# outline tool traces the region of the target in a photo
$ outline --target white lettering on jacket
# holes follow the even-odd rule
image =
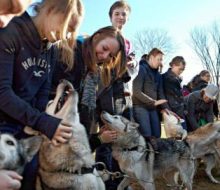
[[[38,65],[37,66],[43,69],[47,69],[45,68],[49,67],[47,61],[44,59],[38,58],[40,59],[37,59],[32,57],[30,58],[26,58],[28,59],[24,61],[23,60],[22,65],[25,70],[28,70],[30,67]]]

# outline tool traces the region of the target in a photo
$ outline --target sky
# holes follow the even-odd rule
[[[184,84],[188,82],[192,77],[200,72],[203,68],[198,58],[189,45],[190,41],[189,35],[191,30],[195,27],[203,26],[208,27],[214,22],[220,22],[220,0],[146,0],[127,0],[132,9],[128,21],[123,30],[123,35],[132,42],[136,33],[148,29],[162,29],[168,32],[168,34],[176,45],[173,55],[164,58],[164,66],[163,73],[167,70],[170,60],[175,56],[179,55],[184,57],[187,63],[185,71],[182,75]],[[110,7],[116,0],[82,0],[85,10],[84,18],[79,31],[80,34],[88,34],[90,35],[100,28],[109,25],[111,25],[108,13]]]
[[[179,55],[183,56],[187,63],[185,71],[182,75],[183,79],[183,83],[187,83],[192,77],[200,72],[203,68],[198,58],[190,46],[190,40],[189,36],[190,32],[193,28],[202,26],[209,27],[214,22],[220,22],[220,0],[146,0],[127,0],[132,10],[129,19],[124,28],[123,33],[125,37],[132,41],[136,33],[139,31],[150,29],[162,29],[167,31],[172,40],[176,45],[176,49],[174,50],[173,57]],[[111,24],[108,15],[109,8],[116,0],[83,0],[85,11],[85,16],[80,28],[80,34],[91,34],[100,28]],[[163,73],[167,70],[169,62],[172,57],[165,59]]]

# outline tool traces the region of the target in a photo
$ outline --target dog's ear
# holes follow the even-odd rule
[[[38,152],[43,139],[43,137],[39,136],[34,136],[32,137],[28,137],[30,138],[20,140],[20,142],[23,147],[24,153],[26,154],[26,158],[29,163],[37,152]]]

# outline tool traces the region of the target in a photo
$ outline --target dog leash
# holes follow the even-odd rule
[[[141,179],[140,179],[133,177],[130,176],[119,171],[113,172],[109,171],[106,166],[105,163],[101,162],[97,162],[96,164],[95,162],[95,166],[101,165],[101,167],[102,165],[104,169],[102,170],[104,174],[106,174],[110,176],[111,176],[112,180],[119,178],[124,178],[122,177],[130,178],[136,180],[142,181],[146,183],[153,183],[151,184],[155,183],[153,181],[149,181]]]

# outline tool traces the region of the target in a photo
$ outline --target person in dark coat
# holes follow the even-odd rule
[[[158,70],[162,64],[163,52],[157,48],[153,48],[148,55],[148,61],[142,59],[140,62],[140,66],[138,75],[133,82],[133,94],[132,98],[133,104],[133,112],[135,121],[140,124],[139,129],[142,135],[147,137],[150,136],[154,136],[158,138],[161,136],[161,127],[159,118],[157,110],[157,106],[161,105],[161,110],[167,108],[162,105],[166,102],[163,90],[162,77]]]
[[[181,118],[185,120],[184,109],[184,97],[183,97],[181,84],[182,80],[180,77],[181,73],[183,72],[185,68],[185,63],[186,65],[184,58],[181,56],[177,56],[173,58],[169,65],[170,65],[170,67],[167,72],[165,72],[162,76],[163,85],[164,89],[164,93],[166,98],[168,102],[167,103],[170,110],[175,113]],[[182,125],[184,129],[187,129],[185,121],[184,123],[183,121]]]
[[[4,28],[0,29],[0,100],[0,132],[13,134],[17,140],[27,138],[27,134],[24,133],[24,127],[28,126],[40,132],[48,137],[54,145],[61,143],[66,143],[72,134],[71,124],[64,125],[61,119],[51,116],[44,112],[48,101],[49,91],[51,83],[52,71],[57,60],[57,48],[58,41],[62,46],[62,50],[59,55],[62,60],[72,56],[71,52],[65,51],[72,49],[72,43],[75,39],[74,33],[76,32],[78,20],[80,17],[80,7],[82,7],[81,1],[78,0],[78,7],[76,8],[76,2],[69,0],[52,0],[44,0],[34,5],[35,15],[32,17],[26,12],[19,17],[15,18]],[[26,165],[23,175],[22,185],[21,189],[26,189],[34,190],[37,170],[37,157],[35,156],[33,160]],[[74,26],[74,30],[68,29],[69,24]],[[67,40],[67,33],[71,35]],[[71,23],[73,19],[75,24]]]
[[[192,79],[192,92],[195,91],[200,90],[204,88],[209,84],[211,80],[211,76],[209,71],[207,70],[202,70],[201,72]],[[217,100],[214,100],[213,109],[215,117],[218,118],[219,113],[218,104]]]
[[[213,102],[216,98],[219,92],[219,90],[217,86],[213,84],[208,84],[206,88],[204,88],[201,90],[192,92],[192,93],[185,97],[184,96],[184,101],[186,112],[187,125],[189,130],[187,131],[192,131],[198,128],[199,127],[204,125],[209,122],[213,122],[214,120],[213,106]]]

